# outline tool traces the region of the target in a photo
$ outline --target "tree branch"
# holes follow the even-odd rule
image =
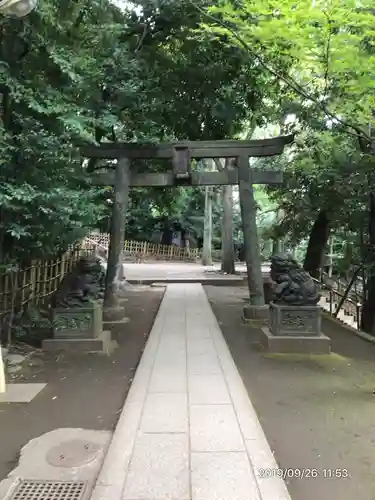
[[[330,67],[329,63],[330,57],[330,53],[332,37],[332,22],[328,15],[326,11],[322,11],[327,20],[329,29],[326,47],[325,54],[325,60],[326,68],[324,76],[325,86],[323,94],[324,98],[326,98],[328,91],[328,80]]]
[[[324,112],[326,116],[334,120],[339,123],[345,128],[347,133],[359,139],[361,138],[368,142],[372,143],[372,138],[363,130],[360,127],[342,119],[335,115],[327,109],[326,105],[311,95],[299,84],[289,76],[287,77],[269,64],[265,59],[255,52],[245,40],[239,35],[226,23],[208,13],[199,6],[195,4],[192,0],[187,1],[207,18],[228,31],[252,57],[256,59],[261,66],[271,74],[285,83],[300,96],[314,103]],[[348,129],[355,130],[352,132]]]

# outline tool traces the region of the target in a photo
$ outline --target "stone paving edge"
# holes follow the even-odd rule
[[[91,494],[90,500],[121,500],[128,469],[134,446],[145,400],[149,381],[152,372],[154,359],[157,351],[164,319],[162,312],[162,302],[158,314],[155,320],[143,353],[117,424],[105,457],[94,488]]]

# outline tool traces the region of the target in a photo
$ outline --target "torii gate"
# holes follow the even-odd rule
[[[256,203],[254,197],[253,184],[281,184],[284,178],[281,171],[262,171],[250,169],[249,157],[265,157],[279,155],[283,152],[285,145],[292,143],[295,136],[289,135],[270,139],[241,141],[230,140],[226,141],[187,141],[155,145],[151,144],[123,143],[103,143],[98,146],[81,147],[81,154],[87,158],[117,159],[116,172],[93,175],[93,183],[97,185],[113,185],[115,193],[112,216],[104,306],[111,308],[116,305],[116,277],[124,243],[129,187],[157,187],[227,185],[238,184],[244,238],[250,305],[247,309],[247,317],[262,317],[266,312],[264,296],[259,244],[256,221]],[[191,170],[191,159],[213,159],[215,158],[236,158],[238,169],[218,172],[200,172]],[[163,173],[137,173],[131,171],[131,161],[135,159],[161,159],[172,159],[171,171]]]

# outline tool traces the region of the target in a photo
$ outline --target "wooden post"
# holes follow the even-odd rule
[[[212,194],[211,187],[205,186],[205,196],[204,219],[204,234],[203,243],[202,266],[212,266]]]
[[[6,381],[5,366],[3,361],[3,357],[1,343],[0,346],[0,394],[4,394],[6,391]]]
[[[104,306],[108,307],[112,307],[116,305],[117,277],[122,267],[122,259],[125,235],[126,213],[128,205],[128,201],[130,180],[130,160],[127,158],[122,158],[117,161],[116,169],[115,194],[112,214],[107,267],[105,286]]]
[[[249,158],[246,154],[238,157],[239,194],[243,229],[248,284],[251,306],[263,306],[265,305],[259,243],[256,220],[256,204],[254,196],[251,173],[251,169],[249,165]]]
[[[328,266],[328,277],[331,278],[332,278],[333,270],[333,265],[334,247],[334,238],[335,237],[331,236],[329,244]]]
[[[66,272],[66,254],[63,254],[61,258],[60,265],[60,270],[59,283],[61,283],[67,273]]]

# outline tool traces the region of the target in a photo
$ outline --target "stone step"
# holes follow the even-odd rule
[[[218,286],[233,286],[237,285],[240,286],[244,284],[247,276],[228,276],[230,275],[213,277],[214,276],[202,276],[194,277],[190,276],[175,278],[170,277],[166,276],[158,278],[127,279],[128,283],[132,285],[145,285],[162,284],[165,286],[169,284],[198,284]]]
[[[110,331],[104,330],[97,338],[75,338],[53,339],[45,339],[42,344],[43,349],[50,352],[65,351],[77,353],[86,353],[90,352],[107,353],[111,353],[114,348]]]

